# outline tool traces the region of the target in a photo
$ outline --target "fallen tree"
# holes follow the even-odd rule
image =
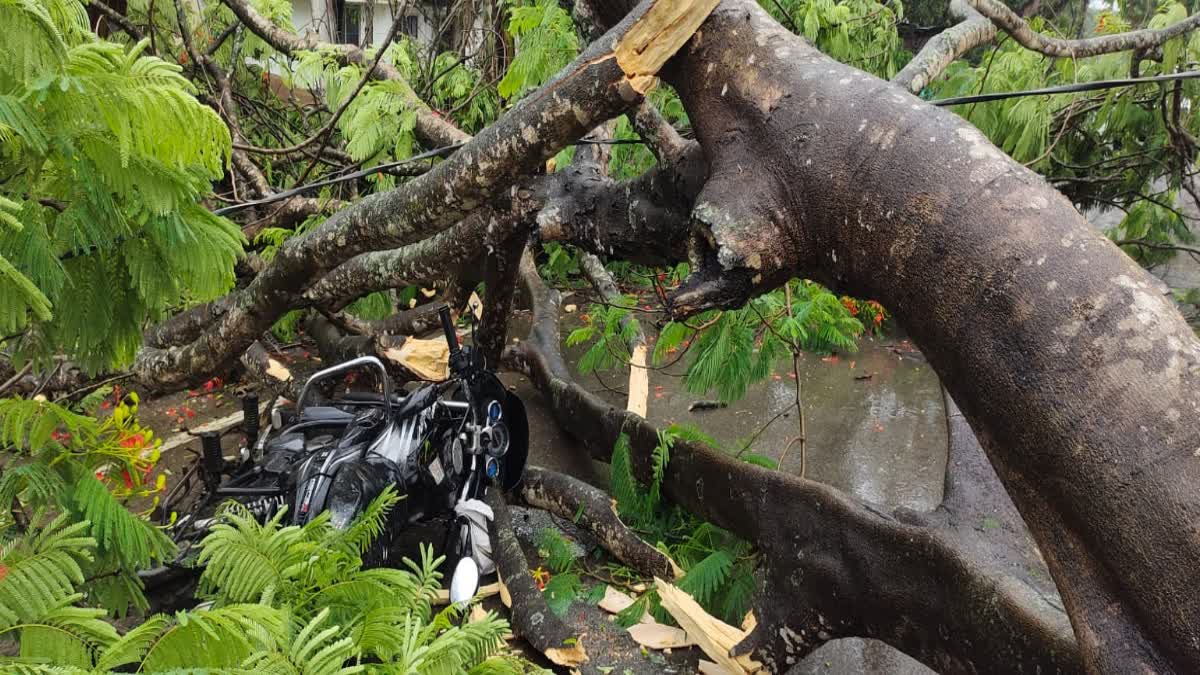
[[[438,165],[402,185],[353,202],[307,233],[288,240],[242,289],[154,329],[137,357],[134,374],[145,387],[172,388],[201,379],[239,359],[285,312],[302,307],[334,313],[365,293],[419,281],[470,288],[487,277],[484,344],[494,356],[503,343],[522,228],[533,225],[535,238],[567,242],[593,253],[652,263],[691,262],[690,277],[666,301],[674,319],[737,305],[796,276],[812,278],[840,291],[878,298],[893,311],[945,383],[952,440],[944,503],[932,513],[886,513],[826,486],[745,465],[689,442],[675,449],[665,481],[672,500],[759,545],[765,557],[764,590],[797,600],[759,603],[757,628],[739,649],[779,670],[830,638],[853,635],[878,637],[940,669],[952,671],[1191,671],[1200,667],[1200,603],[1194,595],[1200,544],[1190,536],[1200,500],[1190,488],[1200,474],[1200,342],[1152,277],[1083,219],[1067,199],[995,146],[968,122],[911,96],[955,58],[1000,32],[1047,54],[1087,55],[1136,48],[1135,61],[1195,27],[1195,18],[1161,29],[1083,42],[1038,38],[1019,16],[983,0],[954,5],[963,22],[931,42],[891,84],[826,56],[746,0],[699,3],[606,0],[578,4],[576,14],[607,30],[562,72],[471,138],[419,105],[417,130],[427,141],[465,143]],[[508,356],[537,382],[562,422],[605,459],[619,433],[628,434],[644,475],[656,432],[642,417],[604,405],[572,382],[558,348],[557,301],[526,257],[520,273],[537,314],[531,336]],[[632,179],[611,179],[584,160],[561,172],[544,174],[544,162],[610,118],[635,110],[634,127],[656,155],[657,166]],[[684,141],[643,100],[658,75],[678,92],[696,138]],[[317,46],[282,37],[242,0],[225,0],[247,29],[285,53]],[[233,96],[209,58],[189,44],[193,59],[217,81],[223,108]],[[1004,523],[1001,532],[981,536],[970,524],[984,515]],[[241,175],[255,176],[250,148],[234,145]],[[338,48],[342,63],[364,63],[363,50]],[[1027,570],[1045,561],[1055,588]],[[370,64],[367,75],[389,80],[403,76]],[[225,118],[239,144],[235,118]]]
[[[912,99],[905,91],[829,59],[748,3],[726,0],[662,74],[680,93],[703,151],[708,175],[691,208],[689,246],[693,274],[671,300],[677,316],[733,305],[798,274],[881,300],[895,312],[959,402],[1038,543],[1073,620],[1083,664],[1101,670],[1184,668],[1200,657],[1191,640],[1200,605],[1179,601],[1178,591],[1196,586],[1198,572],[1178,561],[1196,559],[1197,544],[1180,538],[1200,504],[1178,488],[1196,471],[1192,452],[1200,443],[1197,423],[1196,338],[1147,274],[1089,226],[1062,196],[1000,152],[963,120]],[[460,219],[514,175],[544,160],[566,141],[636,102],[636,91],[604,47],[593,47],[546,93],[528,98],[503,120],[435,169],[400,189],[345,209],[318,231],[286,248],[243,295],[246,304],[181,352],[142,352],[139,369],[144,380],[195,376],[221,361],[201,351],[234,353],[283,310],[265,311],[286,287],[369,248],[401,244]],[[840,632],[823,625],[838,614],[807,613],[801,617],[763,615],[757,635],[771,634],[776,663],[803,653],[813,634]],[[810,537],[793,538],[787,546],[755,537],[773,562],[796,557]],[[720,463],[698,463],[687,485],[719,485]],[[630,9],[618,3],[595,3],[600,22],[617,23]],[[711,491],[675,497],[707,515]],[[609,231],[605,245],[637,245],[637,234]],[[742,496],[743,528],[772,520],[750,509]],[[760,476],[730,486],[760,485],[768,494],[780,477]],[[1153,388],[1154,397],[1129,396],[1130,386]],[[687,472],[687,460],[676,460],[672,474]],[[1138,430],[1147,418],[1158,420],[1155,430]],[[864,578],[837,584],[844,594]],[[1061,644],[1043,655],[1067,654]],[[1005,648],[990,652],[999,664]]]

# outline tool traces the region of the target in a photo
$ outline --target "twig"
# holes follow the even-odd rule
[[[329,133],[345,111],[365,86],[372,76],[387,50],[390,46],[404,20],[404,15],[400,14],[395,17],[388,33],[371,63],[365,70],[362,77],[354,89],[341,104],[327,124],[315,134],[314,138],[320,137],[321,141],[315,156],[312,161],[308,164],[296,183],[303,184],[317,164],[328,143]],[[307,145],[309,141],[305,141],[300,147]]]
[[[33,364],[31,360],[25,364],[17,373],[0,385],[0,394],[6,391],[31,371]]]

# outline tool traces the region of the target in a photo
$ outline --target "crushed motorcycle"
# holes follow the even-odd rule
[[[446,521],[442,551],[453,566],[449,589],[451,602],[467,601],[476,593],[481,577],[495,570],[487,524],[493,515],[484,498],[489,489],[511,490],[520,483],[528,453],[528,426],[524,405],[498,378],[474,348],[460,345],[447,306],[439,310],[443,332],[449,348],[449,377],[443,382],[421,382],[410,391],[397,390],[383,363],[373,355],[356,358],[314,373],[304,384],[293,406],[272,404],[264,417],[255,394],[243,397],[243,442],[233,458],[226,457],[218,433],[201,434],[201,453],[182,481],[161,502],[157,511],[186,559],[220,516],[220,508],[232,499],[263,522],[283,512],[284,524],[302,525],[328,511],[332,527],[345,529],[390,485],[402,497],[388,513],[384,529],[362,557],[367,566],[387,566],[395,543],[418,525]],[[350,391],[324,401],[318,392],[363,371],[377,374],[378,391]],[[143,575],[149,585],[186,566],[179,562]]]

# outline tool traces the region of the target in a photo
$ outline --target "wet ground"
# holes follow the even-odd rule
[[[941,500],[946,458],[946,425],[938,380],[919,352],[900,335],[861,339],[856,353],[821,356],[807,354],[797,363],[808,439],[805,476],[839,488],[881,506],[932,510]],[[684,390],[681,377],[686,369],[686,356],[672,367],[651,372],[648,419],[660,424],[683,423],[694,424],[732,451],[750,443],[748,450],[780,461],[781,470],[800,473],[801,459],[796,439],[800,428],[794,411],[796,384],[791,359],[780,362],[770,378],[750,388],[745,399],[727,408],[688,411],[696,401],[713,398]],[[924,666],[881,642],[847,638],[827,644],[791,671],[798,675],[822,673],[878,675],[914,675],[930,673]],[[574,445],[556,429],[546,431],[531,449],[531,456],[564,463],[562,470],[579,470],[578,462],[561,451]],[[624,374],[614,372],[578,378],[591,390],[618,405],[625,404]],[[563,335],[579,323],[576,315],[563,316]],[[582,350],[567,350],[568,362],[574,367]]]
[[[712,397],[688,392],[681,387],[686,358],[671,367],[651,372],[648,417],[659,424],[690,423],[708,433],[728,449],[735,450],[749,444],[749,450],[778,460],[782,470],[799,473],[803,461],[808,478],[825,482],[884,507],[934,508],[940,500],[945,462],[946,431],[938,381],[922,357],[901,335],[862,339],[857,353],[828,356],[804,355],[798,365],[808,442],[803,460],[797,442],[799,427],[794,407],[796,378],[790,359],[780,363],[769,379],[751,387],[745,399],[727,408],[689,411],[694,402]],[[532,386],[518,374],[502,376],[525,400],[530,414],[531,462],[603,485],[603,472],[553,421]],[[794,673],[918,674],[930,671],[880,642],[841,639],[825,646],[794,669]],[[203,387],[144,404],[141,418],[161,435],[170,436],[180,425],[193,426],[238,410],[237,389],[219,382],[209,391]],[[618,405],[625,405],[625,373],[615,371],[579,379],[585,386]],[[594,627],[589,652],[600,658],[608,639],[603,614],[593,606],[583,620]],[[646,660],[638,672],[689,672],[670,664]],[[163,458],[165,465],[176,469],[191,455],[180,449]],[[580,324],[577,313],[563,316],[563,334]],[[568,350],[568,360],[574,366],[581,350]],[[524,333],[519,319],[511,329],[516,336]],[[299,350],[291,355],[299,361],[309,360]]]

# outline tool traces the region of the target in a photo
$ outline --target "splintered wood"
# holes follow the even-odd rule
[[[644,341],[634,348],[630,361],[630,372],[627,403],[627,410],[643,417],[647,417],[649,390],[649,370],[647,366],[647,348]]]
[[[400,346],[382,350],[382,355],[389,360],[403,367],[421,379],[432,381],[445,381],[449,375],[448,359],[449,355],[449,348],[444,339],[426,340],[414,338],[406,338]]]
[[[628,78],[631,86],[640,93],[646,93],[656,84],[658,71],[692,36],[717,5],[720,0],[658,0],[634,24],[617,45],[615,52],[617,62]]]
[[[730,650],[749,634],[709,615],[690,595],[666,581],[655,579],[662,606],[686,632],[689,638],[717,665],[733,675],[756,672],[762,668],[762,664],[751,659],[748,655],[737,657],[729,656]]]
[[[501,593],[502,584],[499,582],[494,583],[481,586],[478,590],[475,597],[477,600],[487,598]],[[449,604],[449,589],[440,589],[430,602],[435,605],[445,605]]]
[[[639,644],[648,648],[659,650],[681,648],[691,646],[695,644],[683,629],[656,623],[639,623],[627,629],[630,636]]]

